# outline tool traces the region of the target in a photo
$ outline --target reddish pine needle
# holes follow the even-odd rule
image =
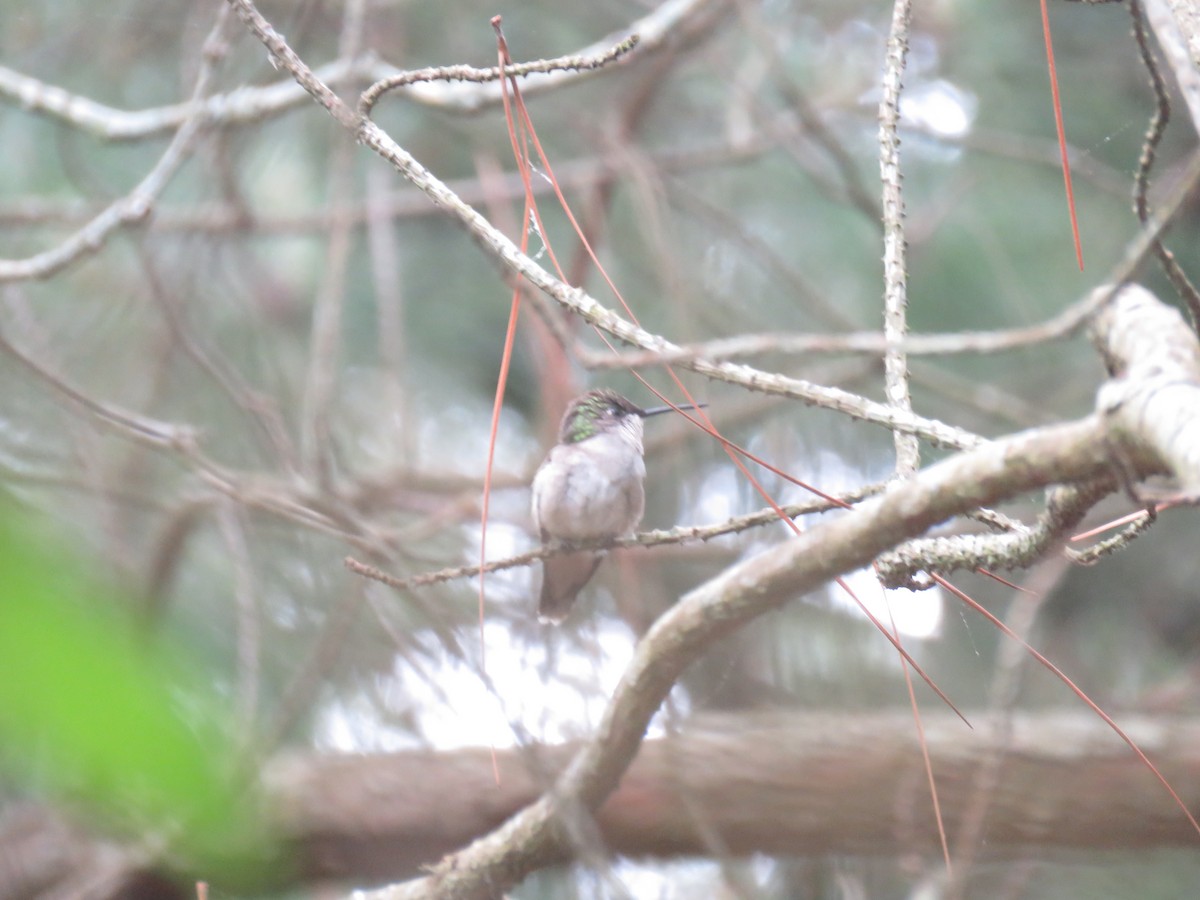
[[[1200,835],[1200,824],[1179,795],[1165,777],[1133,739],[1094,701],[1059,668],[980,604],[965,593],[940,576],[934,575],[934,580],[957,597],[971,609],[983,616],[1006,636],[1016,641],[1041,665],[1049,671],[1106,723],[1109,727],[1133,752],[1140,761],[1156,778],[1186,817],[1195,831]]]
[[[920,746],[926,775],[939,834],[939,838],[945,862],[947,876],[952,875],[952,862],[933,769],[922,719],[909,667],[902,662],[902,670]],[[892,608],[885,591],[883,595],[889,618],[891,635],[899,642],[900,637]],[[848,585],[842,584],[843,588],[849,592]]]
[[[1044,36],[1053,106],[1068,208],[1077,261],[1080,271],[1084,269],[1081,241],[1078,225],[1062,111],[1046,0],[1040,0]]]
[[[480,564],[482,570],[486,565],[486,540],[495,449],[499,423],[510,367],[520,308],[520,290],[518,285],[513,290],[509,317],[494,399],[490,428],[481,505]],[[499,27],[500,16],[491,20],[498,33],[502,94],[508,129],[521,170],[525,174],[526,204],[522,221],[521,253],[528,250],[528,230],[524,225],[528,222],[532,192],[527,174],[528,166],[528,154],[522,154],[517,136],[514,130],[505,78],[503,72],[504,66],[511,61]],[[485,575],[481,571],[478,589],[478,606],[480,649],[480,670],[486,673],[485,596]],[[491,753],[494,781],[499,785],[500,777],[496,748],[492,745]]]

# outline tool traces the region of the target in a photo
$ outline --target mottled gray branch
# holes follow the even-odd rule
[[[1134,444],[1157,458],[1161,467],[1174,475],[1191,493],[1200,485],[1200,344],[1177,310],[1162,303],[1145,288],[1130,283],[1109,297],[1112,287],[1098,287],[1091,296],[1102,303],[1091,325],[1092,336],[1113,377],[1100,391],[1096,402],[1111,431],[1104,439],[1114,452],[1113,468],[1103,479],[1054,490],[1035,527],[1026,533],[961,535],[914,540],[881,556],[875,563],[880,578],[887,587],[928,587],[928,575],[983,568],[992,571],[1025,568],[1046,553],[1061,547],[1089,509],[1118,485],[1124,449]],[[1143,525],[1126,537],[1108,544],[1102,553],[1124,546],[1147,526]]]
[[[890,33],[887,38],[881,99],[879,106],[879,152],[882,193],[884,288],[883,333],[888,346],[884,354],[885,394],[892,407],[908,412],[912,411],[907,358],[900,343],[907,333],[907,262],[899,130],[902,81],[907,55],[912,9],[910,0],[894,0]],[[897,432],[893,435],[897,458],[896,472],[899,477],[910,477],[920,466],[920,448],[914,435]]]

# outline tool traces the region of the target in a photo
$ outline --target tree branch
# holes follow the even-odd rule
[[[667,856],[707,854],[706,834],[715,834],[731,855],[889,855],[938,852],[938,838],[920,772],[920,751],[909,714],[771,713],[700,717],[678,734],[645,742],[618,787],[595,814],[608,852]],[[355,756],[293,758],[267,775],[284,830],[305,865],[303,880],[346,879],[358,884],[410,876],[536,797],[547,779],[564,770],[578,743],[498,751],[499,784],[495,783],[487,748]],[[929,716],[925,724],[947,826],[954,831],[969,809],[973,773],[994,754],[1003,754],[1004,778],[991,798],[979,846],[982,859],[1013,859],[1032,847],[1086,850],[1194,845],[1195,835],[1168,796],[1152,788],[1150,776],[1101,722],[1084,712],[1018,715],[1003,729],[984,716],[972,732],[950,716]],[[1186,802],[1200,805],[1200,721],[1141,719],[1124,724],[1169,774]]]
[[[1141,443],[1137,432],[1110,433],[1107,420],[1096,415],[1077,422],[1033,430],[985,445],[940,423],[921,423],[915,431],[911,415],[886,407],[870,410],[870,417],[893,428],[971,449],[925,470],[883,497],[873,500],[782,545],[731,568],[690,593],[655,623],[638,647],[593,740],[578,753],[550,791],[492,833],[443,861],[429,877],[386,891],[387,897],[484,897],[496,895],[568,847],[561,823],[565,810],[595,807],[613,790],[640,743],[648,721],[686,666],[711,644],[762,613],[851,570],[867,565],[880,553],[950,517],[1055,483],[1090,479],[1110,472],[1112,441],[1117,441],[1125,466],[1137,475],[1160,471],[1163,461]],[[228,0],[275,57],[358,140],[385,158],[469,231],[491,255],[570,310],[618,338],[645,348],[669,352],[677,348],[621,319],[580,290],[561,283],[526,256],[374,124],[355,114],[304,64],[247,0]],[[694,361],[688,366],[698,372],[758,389],[786,390],[783,377],[742,367]],[[882,406],[857,398],[842,409]],[[1104,300],[1117,292],[1107,288]]]

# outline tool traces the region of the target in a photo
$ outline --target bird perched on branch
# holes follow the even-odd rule
[[[615,538],[632,532],[642,518],[644,507],[643,419],[669,411],[694,409],[693,404],[642,409],[611,389],[592,390],[572,400],[563,416],[557,442],[537,471],[532,484],[532,516],[544,544],[554,540],[571,543]],[[566,617],[576,597],[594,573],[603,556],[603,550],[577,550],[544,559],[538,618],[558,624]]]

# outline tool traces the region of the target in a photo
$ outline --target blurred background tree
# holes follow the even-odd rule
[[[536,564],[488,575],[482,663],[475,580],[459,578],[398,592],[346,570],[347,554],[406,578],[476,560],[489,419],[509,309],[506,278],[467,234],[303,94],[221,2],[4,3],[0,46],[0,292],[0,471],[6,495],[51,518],[91,568],[123,589],[125,610],[147,635],[184,635],[235,723],[231,740],[281,795],[281,828],[299,860],[279,889],[336,877],[355,887],[408,876],[532,800],[595,725],[641,633],[683,593],[790,534],[778,521],[715,540],[613,552],[563,628],[535,622]],[[790,352],[778,338],[878,330],[883,286],[878,117],[888,4],[704,2],[578,4],[303,0],[260,7],[295,51],[348,99],[394,68],[494,63],[493,14],[519,60],[558,56],[675,15],[665,35],[618,64],[527,97],[538,133],[589,239],[646,330],[687,346],[747,334],[769,336],[749,364],[883,401],[881,352]],[[1044,323],[1103,281],[1139,229],[1129,195],[1154,101],[1123,3],[1054,3],[1050,8],[1087,270],[1077,269],[1065,206],[1038,11],[946,0],[916,5],[901,107],[910,323],[916,333],[1003,329]],[[926,889],[983,896],[1177,896],[1200,877],[1193,833],[1177,820],[1138,837],[1067,841],[1072,853],[977,830],[956,846],[960,881],[946,883],[924,780],[880,795],[841,840],[805,842],[780,824],[791,814],[748,806],[759,824],[704,826],[711,807],[697,800],[681,837],[626,833],[610,819],[576,847],[580,862],[527,879],[514,896],[900,896]],[[701,735],[818,738],[865,765],[874,734],[916,743],[897,654],[837,588],[764,614],[690,667],[649,733],[698,735],[691,772],[711,764],[716,805],[732,806],[739,782]],[[1197,670],[1193,511],[1174,509],[1147,537],[1094,569],[1049,562],[1027,574],[1037,602],[977,575],[954,581],[1023,632],[1112,714],[1192,714]],[[654,400],[577,320],[529,294],[497,440],[488,550],[495,559],[533,548],[527,486],[569,397],[595,385],[614,387],[646,406]],[[1081,335],[994,352],[912,356],[913,407],[921,414],[990,438],[1087,413],[1105,370]],[[1051,715],[1030,732],[1057,741],[1062,715],[1087,716],[1056,679],[1009,659],[997,631],[937,591],[889,594],[904,643],[962,710]],[[834,412],[684,373],[726,436],[830,494],[886,482],[896,464],[888,430]],[[519,239],[522,193],[499,103],[474,108],[443,82],[385,95],[373,119],[501,230]],[[764,505],[716,443],[678,419],[647,424],[647,528],[716,525]],[[10,776],[0,850],[0,884],[72,892],[166,891],[170,860],[127,858],[128,880],[88,881],[93,856],[21,882],[35,851],[84,838],[28,825],[39,787]],[[535,172],[545,229],[571,281],[608,303],[602,280]],[[1152,170],[1154,204],[1174,198],[1196,134],[1180,104]],[[415,823],[402,839],[348,786],[390,767]],[[1185,204],[1171,243],[1184,270],[1197,269],[1196,207]],[[647,775],[645,794],[626,798],[647,822],[666,815]],[[783,504],[811,498],[781,478],[763,484]],[[1164,276],[1148,264],[1137,275],[1163,297],[1175,296]],[[1097,523],[1132,507],[1118,492],[1091,515]],[[680,401],[660,365],[642,362],[647,379]],[[1029,521],[1042,506],[1035,495],[1004,510]],[[493,784],[487,746],[501,751],[502,785]],[[850,580],[865,595],[882,595],[862,573]],[[205,116],[188,116],[190,97],[208,98]],[[1137,791],[1162,793],[1144,769]],[[840,777],[827,758],[815,780]],[[925,463],[949,451],[923,446]]]

